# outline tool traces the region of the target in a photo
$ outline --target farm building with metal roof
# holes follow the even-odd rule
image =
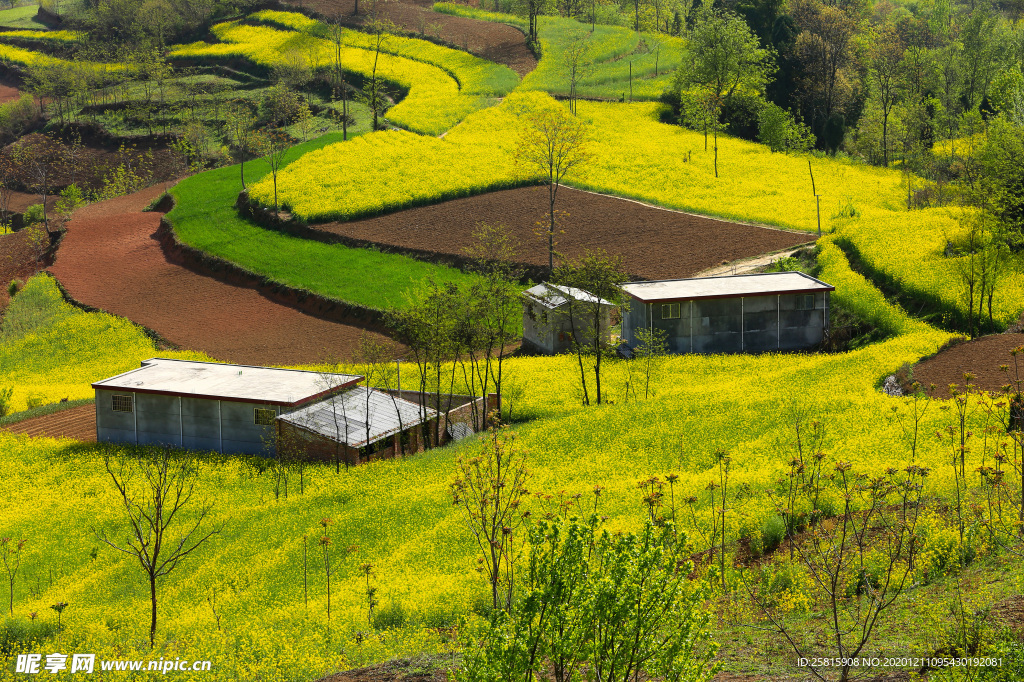
[[[581,289],[547,283],[541,283],[523,292],[523,345],[529,350],[549,354],[555,354],[569,350],[573,347],[573,339],[582,346],[592,342],[594,324],[589,318],[594,306],[600,306],[601,321],[600,328],[604,343],[610,342],[610,317],[614,304]]]
[[[364,377],[355,375],[154,358],[142,362],[142,367],[95,383],[97,441],[144,445],[159,445],[214,452],[271,456],[286,452],[290,456],[341,461],[356,464],[400,453],[409,453],[475,432],[490,409],[500,406],[497,395],[483,397],[401,391],[388,392],[357,385]],[[437,410],[424,406],[432,399]]]
[[[621,338],[633,349],[642,343],[637,335],[639,329],[662,330],[670,353],[726,353],[806,350],[819,347],[829,332],[829,294],[835,287],[800,272],[771,273],[625,283],[622,288],[629,298],[629,308],[623,315]]]
[[[92,384],[96,398],[97,440],[101,442],[118,442],[139,445],[164,445],[225,453],[256,454],[273,454],[275,449],[276,419],[282,413],[325,398],[362,380],[362,376],[204,362],[153,358],[143,361],[140,368]]]
[[[344,447],[344,461],[366,461],[373,452],[394,447],[394,436],[404,440],[406,448],[416,452],[417,426],[437,416],[436,411],[385,392],[359,385],[319,402],[278,417],[279,436],[287,441],[302,443],[301,449],[307,453],[314,449],[329,454],[334,444]]]

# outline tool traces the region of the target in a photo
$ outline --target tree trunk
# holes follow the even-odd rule
[[[715,177],[718,178],[718,167],[717,163],[718,159],[717,128],[717,120],[714,129],[714,165]]]
[[[151,615],[150,640],[151,650],[154,646],[155,642],[155,635],[157,624],[157,603],[156,580],[156,576],[151,574],[149,578],[151,597]]]

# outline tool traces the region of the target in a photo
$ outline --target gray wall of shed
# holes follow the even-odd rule
[[[256,425],[254,409],[270,409],[280,414],[281,408],[274,405],[139,393],[123,390],[96,389],[97,441],[104,442],[150,445],[166,445],[194,450],[221,452],[231,454],[273,455],[275,451],[275,427],[271,425]],[[129,395],[133,397],[133,412],[116,412],[112,410],[113,395]]]
[[[575,326],[577,337],[584,346],[593,342],[593,334],[582,333],[591,327],[590,320],[584,320],[582,315],[577,311],[571,318],[565,308],[548,309],[538,304],[528,302],[524,304],[523,321],[523,341],[530,349],[549,354],[557,354],[572,350],[572,331]],[[610,343],[611,321],[611,313],[613,306],[603,305],[601,313],[602,341],[606,344]],[[529,314],[532,306],[533,315]]]
[[[640,345],[636,330],[647,327],[666,331],[668,350],[672,353],[725,353],[809,350],[818,347],[824,339],[829,325],[829,291],[810,294],[791,294],[680,301],[680,318],[663,319],[661,303],[645,303],[633,301],[629,311],[623,316],[622,338],[634,348]],[[798,309],[803,296],[814,296],[813,309]]]

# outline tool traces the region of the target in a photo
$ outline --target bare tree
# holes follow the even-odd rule
[[[362,98],[373,113],[373,130],[379,129],[379,119],[386,111],[390,104],[383,79],[378,74],[381,53],[386,46],[391,33],[395,31],[396,27],[390,20],[376,16],[365,27],[369,34],[369,50],[374,54],[370,77],[365,83],[362,92]]]
[[[14,540],[9,537],[0,538],[0,557],[2,559],[7,577],[9,593],[9,613],[13,618],[14,584],[21,566],[22,551],[26,543],[26,539]]]
[[[242,188],[246,189],[244,173],[244,165],[246,158],[254,152],[256,144],[255,117],[248,104],[237,99],[232,105],[226,120],[226,128],[230,142],[234,145],[240,164],[240,173]]]
[[[406,431],[399,403],[401,387],[398,381],[397,368],[393,361],[398,355],[398,349],[393,341],[386,338],[380,339],[370,335],[364,331],[360,336],[357,357],[365,366],[367,388],[380,387],[390,395],[399,427],[398,447],[395,452],[396,457],[405,453],[401,435]],[[370,393],[367,392],[367,435],[369,438],[369,427]]]
[[[840,462],[835,468],[836,491],[844,505],[837,518],[822,521],[813,527],[807,540],[797,545],[799,559],[826,607],[827,617],[821,623],[822,631],[800,638],[755,589],[748,585],[752,596],[774,627],[787,641],[799,657],[811,660],[823,657],[840,663],[834,667],[803,667],[819,680],[847,682],[885,614],[903,592],[913,572],[917,548],[914,541],[920,511],[921,492],[928,469],[912,464],[902,472],[889,468],[884,475],[872,478],[852,473],[850,463]]]
[[[589,251],[580,259],[566,261],[555,271],[553,279],[559,284],[571,288],[565,295],[567,315],[570,326],[569,339],[577,357],[580,373],[584,405],[591,404],[584,358],[591,360],[595,383],[594,402],[601,404],[604,397],[602,390],[602,357],[608,352],[606,346],[610,328],[610,308],[615,305],[625,305],[624,295],[619,285],[627,279],[622,267],[621,255],[610,256],[601,250]]]
[[[519,537],[518,531],[529,516],[520,508],[528,493],[525,486],[530,476],[524,455],[514,449],[514,435],[503,433],[503,429],[496,426],[490,430],[489,436],[481,445],[480,455],[467,459],[458,458],[458,472],[451,486],[454,504],[464,510],[468,525],[481,553],[480,562],[487,577],[491,590],[493,608],[510,609],[512,599],[516,564],[525,544],[526,537]]]
[[[585,164],[590,158],[588,151],[589,133],[586,124],[560,106],[538,108],[521,112],[522,125],[516,151],[517,162],[540,174],[548,189],[548,242],[549,270],[554,271],[554,237],[556,229],[555,203],[558,189],[567,174]]]
[[[326,36],[332,45],[332,89],[334,100],[337,101],[340,97],[342,104],[341,120],[343,136],[343,140],[347,140],[347,130],[350,116],[348,102],[348,87],[346,82],[345,71],[342,64],[342,51],[344,40],[345,29],[342,24],[343,18],[339,13],[329,19],[326,24]]]
[[[283,167],[286,154],[292,144],[288,135],[280,131],[264,130],[259,133],[256,142],[256,147],[259,151],[259,155],[268,163],[271,172],[274,190],[274,201],[275,215],[279,217],[279,206],[277,182],[279,171]]]
[[[577,87],[578,83],[594,73],[594,62],[592,57],[590,40],[591,34],[583,30],[578,30],[572,34],[563,54],[563,72],[569,81],[569,108],[573,115],[577,114],[576,102],[577,98]]]
[[[119,543],[110,539],[106,532],[95,532],[102,541],[114,549],[136,559],[146,575],[150,589],[151,607],[150,646],[154,646],[157,623],[157,580],[170,574],[187,558],[214,535],[220,532],[220,527],[207,531],[200,530],[213,506],[208,502],[202,503],[190,521],[185,521],[185,511],[193,501],[198,474],[195,462],[186,456],[174,456],[168,446],[148,457],[128,457],[116,455],[108,448],[104,453],[105,467],[120,497],[127,520],[127,538]]]
[[[57,140],[46,135],[36,135],[19,143],[18,157],[30,180],[30,184],[40,195],[43,208],[43,224],[48,234],[49,228],[46,204],[54,183],[54,175],[60,171],[65,159],[63,145]]]

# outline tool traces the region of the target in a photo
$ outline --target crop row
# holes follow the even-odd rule
[[[0,32],[0,42],[5,42],[14,39],[25,41],[32,41],[44,43],[65,44],[78,42],[84,39],[86,34],[80,31],[62,30],[47,31],[26,29],[27,30],[13,30]]]
[[[392,35],[388,35],[380,48],[383,53],[406,58],[441,68],[458,82],[462,95],[504,96],[519,84],[519,77],[509,68],[475,56],[463,51],[441,46],[425,40]],[[264,10],[250,15],[251,19],[324,38],[328,36],[328,26],[298,13]],[[341,33],[343,44],[350,47],[373,50],[373,38],[371,34],[345,29]]]
[[[605,25],[591,26],[572,19],[542,15],[538,20],[538,35],[541,46],[541,58],[536,69],[525,77],[520,89],[543,91],[558,94],[568,94],[569,84],[565,72],[565,51],[574,40],[583,39],[588,46],[586,60],[593,66],[577,85],[577,92],[583,96],[619,99],[631,97],[638,100],[656,100],[667,89],[680,62],[684,40],[674,37],[635,32],[623,27]],[[519,17],[476,9],[452,3],[435,3],[434,10],[452,15],[514,25],[525,31],[526,23]]]
[[[487,103],[487,93],[460,90],[459,82],[440,66],[392,54],[386,54],[380,60],[377,73],[380,78],[409,93],[404,99],[388,111],[387,118],[397,125],[421,133],[435,135],[450,129],[469,114]],[[213,44],[199,43],[177,47],[171,51],[171,57],[215,59],[240,56],[264,67],[272,67],[294,56],[323,65],[333,63],[334,46],[327,40],[308,33],[280,30],[267,26],[256,26],[235,22],[217,24],[212,30],[221,42]],[[375,56],[362,34],[349,33],[340,58],[345,69],[367,78],[372,73]],[[479,85],[489,82],[479,70],[466,72],[467,80]],[[359,46],[350,44],[358,39],[354,36],[362,36]],[[431,47],[439,51],[445,48]]]

